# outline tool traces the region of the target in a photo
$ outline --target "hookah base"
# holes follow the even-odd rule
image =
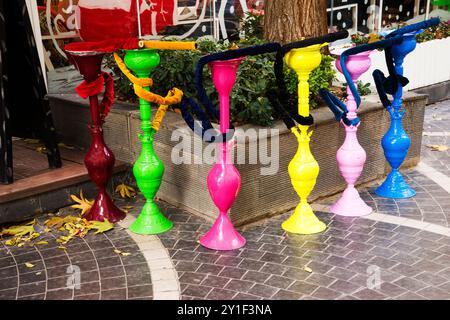
[[[152,235],[159,234],[165,232],[169,230],[173,227],[173,223],[163,215],[156,204],[152,201],[147,201],[142,210],[140,214],[134,222],[130,225],[129,230],[137,234],[148,235]]]
[[[115,223],[125,218],[126,213],[119,209],[113,202],[110,197],[105,190],[100,190],[96,198],[94,203],[91,208],[83,217],[89,221],[104,221],[106,218],[110,223]]]
[[[406,183],[401,173],[397,170],[392,170],[388,175],[385,180],[375,191],[376,194],[382,197],[389,198],[409,198],[415,196],[416,192]]]
[[[373,211],[371,207],[366,204],[361,198],[356,188],[352,187],[347,187],[338,201],[330,207],[330,212],[342,216],[350,216],[355,217],[364,216],[369,214]]]
[[[201,245],[209,249],[215,250],[226,251],[235,250],[243,247],[246,243],[245,238],[239,234],[239,233],[235,228],[230,219],[226,213],[221,213],[211,228],[199,241]]]
[[[313,234],[321,232],[326,229],[326,225],[316,217],[311,207],[308,203],[300,203],[296,208],[294,212],[291,217],[282,223],[282,229],[288,232],[298,234]]]

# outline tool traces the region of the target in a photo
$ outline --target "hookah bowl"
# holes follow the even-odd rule
[[[398,89],[395,93],[394,92],[392,106],[387,108],[391,118],[391,124],[389,129],[382,139],[382,145],[386,159],[390,165],[392,169],[384,181],[375,191],[377,195],[388,198],[409,198],[415,196],[416,192],[407,184],[399,170],[399,168],[405,159],[411,144],[411,141],[403,127],[402,122],[405,111],[401,110],[402,104],[403,87],[400,83]],[[394,44],[392,48],[392,53],[397,74],[403,75],[403,62],[406,55],[414,50],[416,46],[416,41],[415,37],[416,33],[403,34],[404,41],[400,44]]]
[[[219,210],[219,215],[211,228],[200,240],[200,244],[207,248],[217,250],[231,250],[238,249],[244,246],[246,242],[245,238],[241,236],[235,228],[228,215],[228,212],[238,195],[241,183],[241,178],[238,171],[233,164],[231,158],[231,148],[234,147],[234,141],[219,143],[219,155],[218,160],[209,173],[207,179],[207,183],[209,192],[213,201]],[[228,133],[230,120],[229,115],[229,106],[230,94],[235,83],[237,70],[243,58],[223,61],[214,61],[209,64],[212,74],[213,81],[219,93],[220,107],[220,129],[221,133]]]
[[[138,186],[146,199],[146,202],[137,219],[130,225],[129,229],[133,232],[139,234],[157,234],[165,232],[172,228],[173,223],[163,215],[154,201],[154,198],[160,187],[164,171],[164,164],[157,156],[154,150],[153,145],[155,131],[152,127],[151,122],[151,104],[140,97],[139,102],[140,106],[141,128],[143,133],[139,136],[141,143],[141,151],[139,156],[133,167],[133,172]],[[127,50],[125,56],[124,61],[128,68],[132,70],[140,78],[147,78],[151,73],[160,63],[160,57],[156,50],[150,49],[142,49],[140,50]]]
[[[362,172],[366,159],[366,153],[359,143],[357,136],[357,132],[359,125],[353,126],[348,126],[341,121],[346,131],[346,137],[344,142],[337,152],[336,158],[341,175],[347,183],[347,186],[339,200],[330,207],[330,211],[336,215],[349,216],[362,216],[370,214],[373,209],[365,203],[361,198],[355,186],[355,184]],[[369,69],[371,64],[370,55],[372,51],[366,51],[353,55],[349,55],[346,66],[354,83],[356,83],[357,79]],[[357,118],[357,106],[352,92],[347,85],[347,92],[348,96],[347,101],[348,119],[351,120]],[[336,66],[339,71],[342,72],[340,57],[341,52],[334,52],[339,56],[336,62]]]
[[[296,208],[292,216],[282,223],[282,228],[288,232],[302,234],[311,234],[318,233],[326,229],[326,225],[317,218],[307,200],[315,185],[319,172],[319,167],[310,150],[310,139],[312,132],[308,132],[309,126],[300,125],[291,129],[298,141],[298,149],[293,159],[290,163],[288,169],[292,184],[300,199],[300,202]],[[301,48],[293,49],[286,54],[284,62],[297,73],[299,82],[298,87],[298,96],[299,114],[305,117],[309,116],[309,86],[308,81],[310,73],[320,65],[321,59],[320,48],[327,44],[319,44]]]
[[[103,121],[100,116],[98,95],[89,96],[91,118],[92,123],[89,127],[92,138],[92,142],[84,160],[89,176],[98,188],[98,194],[91,209],[83,216],[88,220],[104,221],[104,219],[114,223],[125,218],[125,213],[114,205],[106,190],[106,186],[111,177],[115,161],[115,157],[112,151],[106,145],[104,141],[102,125]],[[77,68],[88,84],[96,80],[101,74],[101,64],[104,54],[95,52],[73,52],[67,51],[69,59]]]

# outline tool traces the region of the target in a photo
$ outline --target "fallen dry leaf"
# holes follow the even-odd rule
[[[30,144],[36,144],[40,143],[40,140],[36,139],[24,139],[23,141]]]
[[[64,219],[61,217],[53,217],[45,221],[45,226],[46,224],[47,228],[45,231],[47,232],[51,230],[50,228],[54,228],[53,227],[58,229],[62,227],[64,223]]]
[[[313,271],[310,267],[306,266],[304,267],[304,271],[309,272],[307,273],[312,273]]]
[[[27,268],[33,268],[35,265],[29,262],[26,262],[25,265]]]
[[[83,193],[81,189],[80,194],[80,198],[74,195],[70,195],[71,199],[77,203],[71,206],[73,208],[82,210],[81,211],[81,215],[83,215],[89,211],[95,201],[91,200],[85,199]]]
[[[30,236],[34,234],[35,232],[34,226],[35,222],[35,220],[32,221],[24,225],[12,226],[8,228],[4,228],[1,233],[0,231],[0,237],[1,235],[22,236],[28,235]]]
[[[63,148],[69,149],[70,150],[74,150],[75,148],[75,147],[67,145],[64,143],[60,142],[59,144],[58,142],[58,147]]]
[[[89,230],[93,229],[96,230],[95,234],[102,233],[110,230],[114,228],[114,224],[110,223],[106,218],[103,222],[99,221],[90,221],[87,227],[88,227]]]
[[[115,192],[119,193],[122,198],[129,198],[133,197],[136,193],[135,189],[133,187],[123,184],[125,183],[120,183],[122,184],[117,185],[115,191]]]
[[[427,145],[428,149],[429,148],[433,151],[437,151],[441,152],[446,151],[450,149],[450,147],[443,145]]]
[[[42,147],[38,147],[34,150],[37,151],[38,153],[45,154],[47,151],[46,147],[40,146]]]
[[[13,238],[14,239],[9,239],[5,241],[5,244],[8,246],[12,246],[16,245],[17,240]]]

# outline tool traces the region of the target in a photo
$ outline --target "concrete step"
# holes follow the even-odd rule
[[[34,143],[28,143],[23,140],[16,139],[13,143],[14,171],[15,180],[13,184],[7,185],[0,185],[0,223],[21,221],[30,218],[39,213],[54,211],[73,203],[69,194],[79,195],[81,188],[86,197],[93,198],[96,194],[96,186],[91,182],[83,162],[85,151],[80,149],[61,148],[61,154],[63,166],[57,169],[49,169],[46,155],[37,151],[42,145]],[[126,163],[120,161],[116,161],[113,180],[120,180],[120,177],[126,174],[128,167]]]

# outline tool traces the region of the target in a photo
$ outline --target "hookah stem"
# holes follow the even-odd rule
[[[148,141],[150,139],[151,135],[151,116],[152,118],[151,106],[150,102],[143,99],[144,98],[139,98],[140,112],[141,123],[142,137],[144,141]],[[138,74],[136,75],[140,78],[145,78],[149,75],[143,74]],[[150,91],[150,87],[146,86],[148,87],[144,87],[144,90],[149,91]],[[144,149],[144,144],[142,146]]]
[[[227,95],[221,94],[219,100],[220,98],[220,129],[221,133],[226,134],[229,128],[230,118],[229,113],[230,115],[229,107],[230,97]]]
[[[99,106],[98,97],[97,95],[92,95],[94,96],[89,96],[90,108],[92,124],[92,126],[97,127],[101,125],[99,110]]]
[[[305,73],[303,74],[299,74],[298,77],[298,112],[300,116],[307,117],[309,116],[309,84],[308,80],[309,76],[309,73]]]
[[[352,91],[351,90],[350,86],[347,85],[347,89],[346,87],[347,93],[347,107],[348,113],[347,118],[350,120],[356,119],[357,117],[357,112],[356,114],[357,106],[356,101]],[[356,86],[356,81],[354,81],[353,82]]]
[[[392,105],[395,111],[398,112],[400,109],[402,105],[403,88],[401,84],[399,82],[398,87],[396,93],[395,93]],[[401,76],[403,76],[404,70],[403,65],[404,59],[402,58],[396,58],[395,61],[395,69],[397,74]]]

